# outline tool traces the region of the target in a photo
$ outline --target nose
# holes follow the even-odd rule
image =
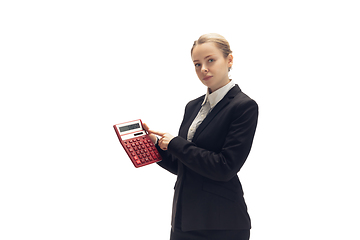
[[[201,72],[206,73],[208,72],[208,70],[206,66],[204,65],[202,65]]]

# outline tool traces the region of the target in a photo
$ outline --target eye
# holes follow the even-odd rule
[[[197,63],[196,62],[195,67],[200,67],[200,65],[201,64]]]
[[[210,63],[216,61],[213,59],[209,59],[208,62]]]

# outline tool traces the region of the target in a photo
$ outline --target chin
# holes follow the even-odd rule
[[[211,80],[209,81],[200,80],[205,86],[210,87],[212,85],[213,85]]]
[[[204,86],[208,87],[206,88],[211,88],[211,86],[213,85],[202,82]]]

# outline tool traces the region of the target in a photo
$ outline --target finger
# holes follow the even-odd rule
[[[166,143],[165,145],[162,141],[158,141],[160,142],[158,143],[160,148],[165,151],[166,149],[167,151],[167,148]]]
[[[152,133],[147,124],[145,123],[143,123],[143,129],[148,132],[151,133]]]
[[[149,136],[153,144],[155,144],[157,139],[157,137],[153,134],[149,134]]]
[[[161,138],[160,140],[159,138],[158,144],[162,150],[167,150],[168,144],[167,140],[163,138]]]
[[[147,131],[150,133],[160,136],[162,136],[166,134],[166,133],[158,131],[156,131],[148,129]]]
[[[146,132],[147,130],[148,132],[149,128],[146,123],[143,123],[143,127]]]

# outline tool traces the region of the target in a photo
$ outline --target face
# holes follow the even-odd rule
[[[211,92],[213,92],[230,82],[228,75],[228,69],[232,66],[233,62],[233,57],[230,53],[229,56],[225,58],[221,50],[216,47],[215,43],[209,42],[195,46],[193,50],[192,57],[197,75],[201,82],[210,89]]]

